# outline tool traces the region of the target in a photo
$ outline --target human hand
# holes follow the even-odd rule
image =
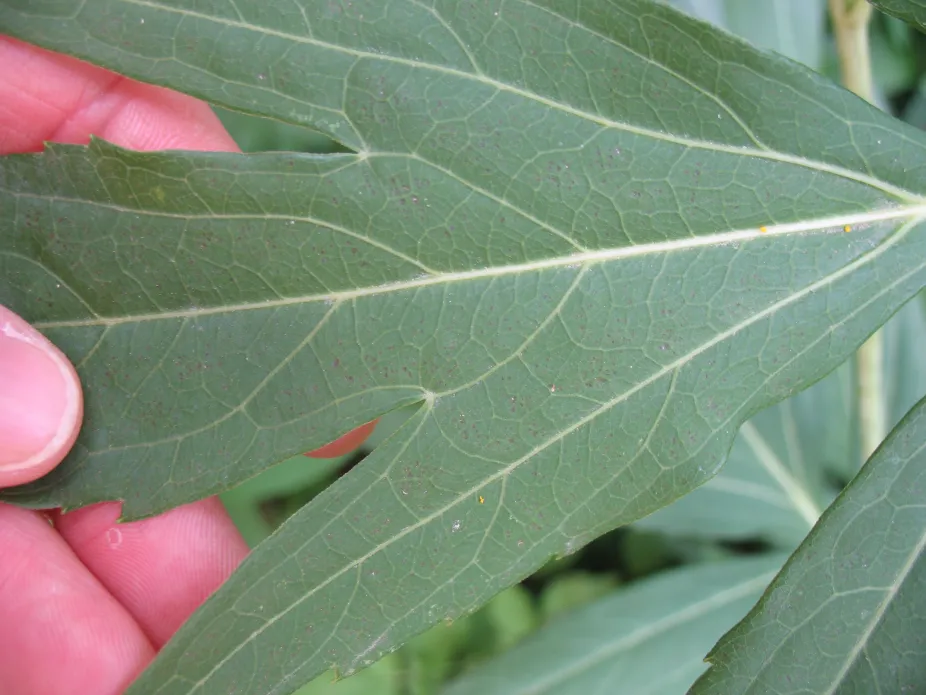
[[[35,512],[0,504],[0,692],[21,695],[120,694],[187,617],[232,572],[248,550],[217,498],[180,507],[153,519],[116,525],[120,505],[108,502],[65,514]],[[98,68],[0,36],[0,154],[41,150],[43,141],[82,143],[92,134],[131,149],[233,150],[237,147],[206,104],[177,93],[128,80]],[[18,316],[0,306],[0,488],[24,483],[42,476],[61,461],[76,438],[81,418],[81,391],[75,371],[63,354]],[[333,457],[357,447],[371,428],[359,429],[315,453]]]

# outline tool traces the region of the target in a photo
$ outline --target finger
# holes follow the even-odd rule
[[[154,645],[159,648],[195,609],[230,575],[247,553],[247,546],[217,497],[180,507],[154,518],[134,522],[116,524],[121,509],[118,503],[101,504],[58,516],[55,521],[58,530],[80,559],[130,612]],[[372,422],[311,453],[317,457],[340,456],[360,446],[377,424]]]
[[[43,336],[14,313],[0,305],[0,487],[22,484],[42,476],[59,463],[75,441],[82,416],[82,396],[77,375],[67,358]]]
[[[172,149],[232,150],[237,148],[207,104],[184,95],[124,79],[93,66],[9,39],[0,39],[0,152],[40,149],[43,141],[85,142],[90,133],[132,149]],[[154,642],[161,645],[182,621],[221,583],[245,555],[247,547],[217,500],[210,500],[140,522],[117,525],[118,504],[101,505],[59,517],[57,524],[62,537],[70,543],[75,554],[137,621]]]
[[[235,150],[236,146],[207,104],[186,95],[133,81],[75,59],[57,54],[5,37],[0,37],[0,154],[41,150],[44,141],[85,143],[91,134],[131,149],[144,150],[172,149]]]
[[[6,505],[0,505],[0,631],[0,692],[21,695],[44,695],[50,693],[92,693],[96,695],[118,695],[153,657],[154,650],[130,615],[81,564],[43,517],[36,513]]]
[[[135,618],[154,646],[161,647],[180,625],[228,576],[246,555],[248,549],[217,497],[177,508],[157,517],[134,522],[116,524],[120,512],[118,503],[105,503],[58,516],[56,520],[58,530],[84,564]]]

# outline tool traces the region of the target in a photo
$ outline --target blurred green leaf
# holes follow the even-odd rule
[[[651,574],[666,567],[674,561],[675,555],[671,542],[665,535],[648,531],[641,525],[635,524],[624,534],[621,544],[621,552],[623,563],[630,578],[636,578]]]
[[[826,31],[826,0],[774,0],[766,2],[755,2],[751,0],[725,0],[728,30],[744,38],[760,48],[773,50],[818,71],[822,64]]]
[[[610,695],[681,695],[706,667],[703,658],[710,645],[751,607],[785,559],[778,555],[745,560],[733,560],[673,570],[619,589],[611,595],[555,619],[516,648],[462,676],[443,691],[444,695],[584,695],[601,692]]]
[[[541,617],[545,621],[559,614],[578,607],[608,594],[617,586],[617,581],[613,576],[605,574],[595,574],[579,571],[566,573],[555,578],[544,589],[540,602]]]
[[[896,31],[894,36],[889,34],[884,24],[877,24],[871,32],[871,53],[873,78],[879,92],[888,96],[894,93],[915,87],[918,76],[918,72],[914,54],[910,51],[908,46],[897,40]]]
[[[215,111],[224,125],[243,152],[283,151],[317,153],[322,154],[348,151],[335,141],[324,134],[291,124],[216,107]]]
[[[472,615],[469,624],[469,652],[479,657],[492,656],[509,648],[529,634],[537,627],[539,618],[537,609],[529,592],[522,585],[515,585],[501,592],[486,604],[483,609]]]
[[[333,480],[333,476],[351,456],[345,456],[333,459],[311,459],[302,455],[298,455],[272,467],[251,479],[222,494],[221,498],[232,519],[250,546],[254,547],[271,533],[278,524],[272,522],[261,513],[261,504],[275,496],[289,495],[308,487],[320,485],[327,481]]]
[[[926,393],[926,327],[926,306],[921,295],[908,302],[882,329],[884,337],[884,374],[885,378],[888,427],[893,429]],[[853,475],[857,472],[856,468],[848,472]]]
[[[914,94],[906,105],[902,114],[902,117],[904,121],[920,129],[926,129],[926,80],[920,80]]]
[[[818,71],[822,64],[826,34],[826,0],[775,0],[764,2],[756,2],[752,0],[667,0],[670,4],[685,12],[729,31],[745,39],[758,48],[773,50]]]
[[[926,456],[926,398],[907,415],[831,507],[787,563],[754,610],[719,642],[709,657],[712,667],[692,690],[693,695],[734,695],[738,693],[918,693],[926,691]]]
[[[450,676],[462,667],[463,663],[474,656],[468,651],[470,627],[474,616],[467,616],[451,623],[440,623],[406,643],[398,653],[403,658],[404,668],[403,684],[407,695],[433,695]],[[486,609],[485,605],[478,613]]]

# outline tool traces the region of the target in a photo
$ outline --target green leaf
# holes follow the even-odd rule
[[[470,628],[477,616],[491,605],[492,600],[478,612],[453,623],[440,623],[414,638],[404,645],[398,655],[404,658],[405,668],[404,680],[405,692],[409,695],[433,695],[448,678],[450,674],[457,671],[464,656],[469,656]],[[506,593],[502,592],[493,601]]]
[[[443,691],[444,695],[561,695],[606,692],[615,695],[666,695],[683,693],[706,667],[702,657],[718,637],[749,610],[785,559],[782,555],[711,563],[670,571],[631,585],[554,621],[510,651],[462,676]]]
[[[926,3],[922,0],[870,0],[872,5],[889,14],[904,20],[916,26],[922,30],[926,25]]]
[[[285,491],[290,493],[331,479],[336,471],[345,463],[349,456],[333,459],[310,461],[300,454],[278,464],[259,475],[226,492],[221,495],[222,502],[236,526],[251,547],[255,546],[272,532],[274,526],[261,512],[260,505],[268,499]]]
[[[290,497],[307,489],[322,489],[359,451],[341,457],[330,459],[308,459],[301,454],[276,465],[221,495],[222,501],[236,526],[252,547],[267,537],[286,516],[275,523],[261,512],[260,505],[279,497]],[[405,409],[392,412],[381,418],[373,432],[364,443],[362,450],[370,450],[395,432],[414,411]]]
[[[806,536],[828,502],[821,478],[831,458],[852,451],[853,431],[850,427],[851,365],[847,364],[813,387],[759,414],[742,426],[735,440],[726,464],[716,476],[699,489],[636,523],[639,527],[677,535],[739,540],[762,537],[790,550]],[[821,451],[820,443],[835,443],[834,447]],[[813,455],[826,453],[825,459]]]
[[[598,34],[598,15],[571,17],[527,2],[506,5],[503,25],[520,26],[517,12],[549,28],[551,49],[579,51],[562,43],[573,30],[585,48],[622,63],[623,89],[652,90],[654,112],[631,99],[616,99],[610,81],[594,100],[540,73],[504,81],[474,68],[373,53],[263,26],[286,15],[262,14],[263,24],[123,0],[86,5],[70,20],[43,22],[9,7],[0,10],[3,27],[41,36],[58,48],[112,25],[93,14],[105,7],[146,22],[136,41],[184,52],[185,59],[159,74],[179,87],[208,80],[227,92],[241,61],[211,61],[218,76],[189,66],[237,45],[191,46],[154,29],[193,24],[268,37],[318,58],[318,70],[352,89],[343,116],[370,151],[330,157],[129,154],[97,144],[88,153],[70,148],[5,161],[3,203],[15,228],[4,240],[7,263],[2,298],[35,321],[74,357],[88,386],[88,425],[71,461],[40,484],[10,494],[24,504],[74,506],[124,496],[126,517],[145,515],[224,489],[273,462],[329,441],[348,429],[405,403],[420,402],[454,420],[452,439],[484,437],[511,462],[560,440],[548,434],[576,430],[638,397],[659,408],[678,368],[701,361],[719,371],[730,338],[766,360],[800,370],[775,382],[734,355],[738,369],[754,371],[733,394],[733,374],[701,373],[702,383],[722,393],[686,405],[693,430],[678,435],[677,455],[698,449],[696,430],[729,429],[731,415],[780,396],[823,373],[921,284],[922,256],[913,249],[920,212],[915,158],[926,153],[919,137],[817,77],[659,7],[622,2],[612,13],[632,12],[643,34],[618,22],[608,35]],[[763,342],[763,328],[791,313],[827,311],[823,290],[845,297],[830,318],[839,340],[829,346],[828,328],[794,328]],[[95,57],[129,71],[152,70],[119,42],[107,48],[93,39]],[[780,127],[796,120],[833,134],[833,142],[867,143],[868,151],[826,144],[815,154],[799,129]],[[437,15],[400,0],[395,5],[441,36],[450,31]],[[708,90],[703,74],[719,55],[732,56],[715,91]],[[725,444],[703,452],[702,481],[720,461]],[[381,68],[374,79],[332,58],[338,55]],[[386,25],[356,15],[351,19],[385,41]],[[672,52],[652,55],[648,35],[671,39]],[[498,408],[515,415],[509,422],[477,415]],[[873,280],[874,264],[894,267],[898,273]],[[833,234],[833,226],[855,222],[856,234]],[[693,102],[683,118],[673,115],[679,99]],[[275,109],[265,87],[248,91]],[[322,11],[316,26],[339,34]],[[415,34],[392,51],[411,52]],[[458,20],[471,33],[481,17]],[[694,40],[717,42],[709,55]],[[790,359],[813,346],[811,360]],[[502,69],[487,52],[485,68]],[[774,91],[794,95],[770,103]]]
[[[541,599],[540,609],[544,620],[548,620],[556,615],[585,604],[609,593],[614,589],[616,582],[615,576],[608,574],[595,574],[587,572],[568,572],[553,579],[544,589]]]
[[[469,618],[469,651],[479,657],[494,655],[511,647],[536,629],[538,617],[531,594],[522,585],[515,585],[498,594],[479,611]]]
[[[891,33],[891,27],[899,27],[901,31],[907,34],[912,33],[908,25],[892,17],[874,15],[873,18],[881,20],[870,25],[871,67],[877,91],[887,96],[894,96],[916,86],[919,70],[916,52],[908,45],[901,45]],[[890,103],[885,99],[885,109],[890,111]]]
[[[755,416],[740,429],[724,468],[701,488],[638,522],[636,526],[677,535],[725,539],[765,538],[789,549],[797,546],[838,492],[832,481],[849,481],[861,465],[858,437],[858,418],[853,405],[855,390],[855,365],[851,360],[817,384]],[[926,312],[922,301],[911,300],[883,327],[885,400],[889,427],[893,427],[926,392],[926,363],[922,358],[922,347],[926,342]]]
[[[893,693],[920,692],[926,683],[926,443],[926,399],[900,423],[820,521],[790,559],[751,614],[721,640],[709,656],[712,666],[692,690],[693,694],[765,692],[790,693]]]
[[[86,389],[87,421],[72,457],[39,483],[3,493],[19,504],[76,506],[119,497],[130,519],[226,489],[276,461],[329,442],[347,430],[398,407],[418,403],[418,412],[359,465],[282,526],[178,633],[130,693],[287,692],[329,667],[352,673],[438,621],[466,613],[556,555],[570,553],[603,532],[636,519],[692,490],[717,472],[743,420],[831,371],[926,282],[926,237],[923,233],[926,147],[923,136],[788,60],[767,54],[666,8],[641,2],[355,0],[348,4],[115,0],[82,3],[17,0],[0,5],[0,29],[232,107],[322,129],[359,153],[326,156],[127,153],[100,142],[5,159],[0,168],[0,219],[12,221],[0,240],[0,299],[43,329],[77,364]]]
[[[322,153],[329,153],[343,151],[335,142],[320,133],[277,121],[218,108],[216,112],[222,123],[235,140],[237,145],[245,152],[284,151]]]

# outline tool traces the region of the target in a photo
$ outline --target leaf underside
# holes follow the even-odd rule
[[[748,617],[721,640],[708,658],[712,666],[693,688],[692,694],[723,693],[896,693],[919,692],[926,683],[926,503],[926,399],[901,422],[800,546]]]
[[[313,448],[391,409],[418,403],[418,413],[354,470],[283,526],[185,626],[130,693],[286,692],[332,665],[349,674],[438,620],[470,611],[547,560],[680,497],[714,475],[743,419],[826,374],[925,283],[924,138],[812,73],[662,7],[632,0],[291,3],[113,0],[82,3],[15,1],[0,6],[0,30],[233,108],[319,128],[358,153],[327,155],[132,154],[97,141],[88,148],[52,146],[44,154],[5,158],[0,166],[0,301],[32,320],[75,361],[86,389],[86,423],[74,452],[54,474],[1,496],[22,505],[76,507],[104,499],[123,498],[125,518],[138,518],[223,490],[288,456]]]

